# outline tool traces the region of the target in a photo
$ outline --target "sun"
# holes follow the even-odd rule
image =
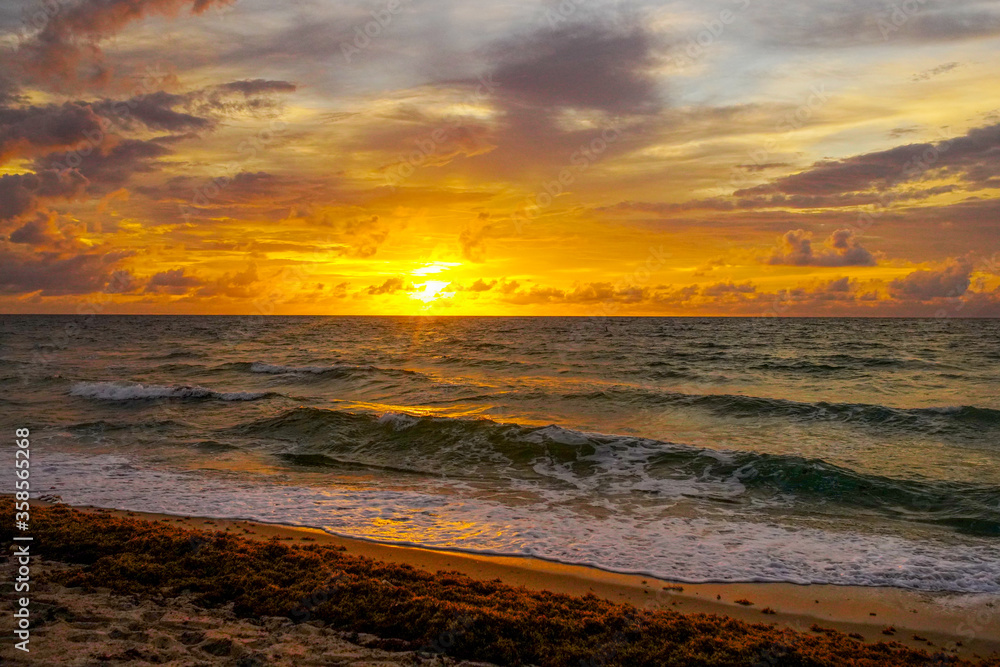
[[[409,294],[411,298],[428,303],[435,301],[442,298],[449,298],[454,296],[455,291],[445,292],[444,289],[451,283],[443,281],[429,281],[417,284],[413,286],[420,289]]]
[[[456,291],[444,291],[451,283],[450,281],[436,280],[427,280],[427,281],[413,284],[414,291],[409,292],[410,298],[421,301],[428,305],[443,298],[452,298]],[[410,272],[414,276],[424,277],[448,271],[462,264],[455,262],[440,262],[436,261],[426,263]]]

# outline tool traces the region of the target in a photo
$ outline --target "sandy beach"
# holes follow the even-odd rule
[[[152,514],[84,507],[79,509],[92,515],[150,521],[166,526],[225,533],[247,539],[298,545],[327,545],[342,549],[347,555],[412,566],[431,573],[457,572],[479,581],[496,581],[534,591],[546,591],[576,596],[588,595],[649,610],[660,609],[731,617],[753,624],[770,624],[812,636],[835,630],[870,644],[887,641],[933,653],[940,652],[972,660],[994,656],[1000,652],[1000,628],[995,597],[922,593],[897,589],[775,584],[685,584],[527,558],[490,556],[394,546],[335,536],[318,530],[252,522]],[[241,656],[257,655],[271,665],[294,659],[296,652],[319,655],[338,650],[358,661],[342,664],[414,664],[415,656],[380,656],[377,638],[351,644],[350,634],[321,628],[294,629],[295,649],[281,648],[282,643],[260,628],[272,625],[294,632],[289,620],[238,620],[221,612],[187,607],[184,599],[171,599],[166,614],[175,620],[155,626],[167,639],[156,640],[157,630],[141,628],[150,603],[133,600],[125,609],[108,590],[86,594],[57,587],[46,591],[50,605],[84,608],[100,609],[100,621],[91,622],[91,640],[124,624],[134,629],[121,636],[121,640],[148,635],[167,648],[183,646],[179,633],[188,632],[191,626],[176,619],[204,616],[210,620],[191,621],[213,629],[214,637],[242,647],[268,645],[268,655],[248,649],[237,651]],[[38,643],[57,647],[72,641],[71,623],[59,630],[45,628],[39,633]],[[227,649],[224,656],[201,656],[208,663],[229,664],[239,656]],[[20,664],[40,664],[40,653]],[[93,650],[107,653],[108,646],[98,641]]]

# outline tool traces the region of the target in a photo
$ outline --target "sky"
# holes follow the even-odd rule
[[[543,1],[355,0],[10,0],[0,5],[0,313],[341,314],[411,315],[1000,316],[1000,3],[990,0],[802,0]]]

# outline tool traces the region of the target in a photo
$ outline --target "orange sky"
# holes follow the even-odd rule
[[[895,13],[875,0],[787,3],[774,0],[460,3],[448,0],[272,3],[261,0],[92,0],[40,3],[17,0],[0,10],[0,312],[520,315],[853,315],[1000,316],[1000,6],[972,0],[921,2]]]

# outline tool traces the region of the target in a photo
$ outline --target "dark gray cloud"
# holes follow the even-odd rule
[[[653,70],[657,62],[656,45],[650,35],[638,26],[621,26],[613,24],[581,23],[536,32],[496,44],[493,51],[500,63],[493,69],[491,78],[500,83],[500,94],[514,104],[527,104],[544,107],[595,109],[616,113],[644,113],[658,110],[662,104],[661,96]]]
[[[24,174],[11,174],[0,176],[0,223],[23,218],[34,214],[46,201],[74,199],[83,195],[89,181],[77,171],[40,170],[36,173]]]
[[[13,243],[33,245],[40,245],[49,243],[51,240],[44,216],[43,218],[30,221],[16,230],[10,235],[9,240]]]
[[[161,131],[178,132],[195,131],[211,128],[214,124],[213,120],[175,109],[189,103],[189,96],[170,93],[163,91],[153,93],[134,97],[123,101],[103,100],[94,104],[94,108],[100,113],[126,127],[132,127],[138,122],[150,129]]]
[[[59,219],[57,214],[49,212],[40,212],[12,232],[9,237],[10,243],[32,246],[38,250],[68,252],[73,253],[86,249],[85,245],[79,242],[74,236],[76,231],[72,224],[65,224],[61,227],[57,224]]]
[[[835,231],[827,240],[824,247],[817,251],[813,246],[810,233],[801,229],[788,231],[782,238],[779,246],[768,259],[767,263],[774,265],[813,266],[874,266],[877,262],[871,252],[861,246],[853,230],[844,229]]]
[[[921,270],[915,271],[904,277],[893,281],[889,284],[890,293],[897,298],[920,300],[928,300],[936,298],[959,297],[966,293],[971,283],[972,263],[966,259],[960,258],[952,261],[940,270]]]
[[[0,162],[17,157],[32,157],[49,153],[54,151],[71,149],[87,143],[100,142],[103,138],[104,120],[87,104],[68,102],[61,105],[32,106],[16,108],[0,107]]]
[[[280,106],[277,95],[297,91],[297,85],[286,81],[257,79],[230,82],[181,93],[158,91],[135,96],[125,100],[102,100],[93,104],[95,112],[114,120],[123,127],[133,128],[139,123],[152,130],[177,133],[194,132],[213,129],[222,118],[245,114],[269,114]]]
[[[1000,183],[1000,123],[971,130],[963,136],[935,143],[912,144],[850,157],[844,159],[818,162],[802,172],[778,179],[768,184],[740,190],[735,193],[736,197],[776,193],[807,196],[864,192],[872,189],[883,190],[904,183],[918,180],[932,171],[955,175],[965,180],[970,188],[997,187]]]
[[[40,292],[42,296],[72,295],[100,292],[108,285],[111,273],[118,263],[132,253],[126,252],[92,252],[66,257],[58,253],[39,253],[25,252],[0,243],[0,293],[13,294]]]
[[[91,152],[85,158],[72,153],[55,153],[35,161],[36,170],[60,170],[76,164],[76,171],[88,180],[92,192],[99,193],[110,187],[118,187],[128,182],[133,174],[157,170],[156,160],[173,152],[158,142],[133,139],[123,139],[117,142],[111,142],[111,147],[104,150]]]
[[[16,103],[22,102],[24,97],[20,95],[20,87],[10,76],[5,73],[0,73],[0,107],[4,107]]]
[[[177,295],[182,295],[203,285],[203,281],[195,276],[186,274],[184,267],[155,273],[146,283],[145,292],[150,293]]]
[[[756,0],[746,13],[751,27],[747,36],[772,47],[842,48],[893,43],[933,43],[983,38],[1000,34],[1000,10],[992,3],[985,3],[980,0],[917,0],[907,3],[887,3],[880,0],[839,0],[821,3],[789,3],[778,0]]]
[[[585,169],[595,161],[609,159],[633,148],[636,142],[657,140],[651,126],[663,123],[658,116],[666,104],[656,68],[660,62],[662,45],[637,21],[613,12],[601,18],[592,17],[588,22],[565,23],[553,28],[534,29],[494,42],[484,52],[490,67],[481,77],[457,80],[438,80],[435,85],[463,89],[468,100],[490,103],[499,113],[487,122],[475,119],[452,119],[447,128],[449,132],[438,153],[453,170],[472,176],[522,181],[558,177],[562,168]],[[410,140],[397,144],[395,152],[414,146],[413,125],[409,126]],[[591,116],[588,123],[566,122],[574,112]],[[442,126],[440,121],[420,127],[420,137]],[[460,154],[469,159],[451,162]]]
[[[148,173],[160,168],[158,159],[172,153],[171,145],[191,138],[192,132],[213,129],[222,117],[230,113],[270,113],[275,107],[274,94],[292,91],[296,85],[287,82],[256,79],[228,83],[179,94],[160,91],[122,100],[104,99],[93,102],[68,102],[58,105],[18,105],[21,99],[11,93],[3,97],[7,105],[0,104],[0,164],[16,158],[33,158],[34,173],[0,176],[0,222],[30,217],[49,201],[76,199],[85,195],[98,196],[127,184],[136,173]],[[259,197],[263,182],[262,177],[239,175],[231,185],[233,197],[245,191]],[[137,128],[174,133],[149,140],[124,137]],[[30,225],[17,236],[22,239],[35,238]],[[5,225],[0,232],[10,231]]]

